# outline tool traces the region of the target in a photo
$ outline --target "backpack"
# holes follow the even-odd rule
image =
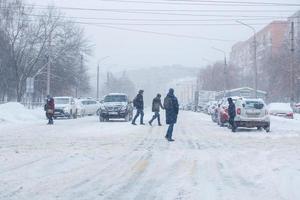
[[[44,106],[44,111],[47,111],[48,109],[48,107],[47,102]]]
[[[137,105],[137,98],[136,96],[133,100],[133,106],[136,107]]]

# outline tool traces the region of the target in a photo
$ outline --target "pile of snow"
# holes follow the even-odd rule
[[[10,102],[10,103],[1,104],[0,107],[0,123],[3,122],[28,122],[40,120],[44,120],[45,118],[45,116],[42,108],[35,109],[31,110],[24,107],[22,104],[14,102]]]

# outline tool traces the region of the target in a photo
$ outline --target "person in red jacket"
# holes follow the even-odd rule
[[[46,112],[46,116],[48,120],[48,124],[51,125],[53,124],[53,117],[55,108],[54,99],[49,95],[47,95],[46,104],[45,103],[45,108],[44,108]]]

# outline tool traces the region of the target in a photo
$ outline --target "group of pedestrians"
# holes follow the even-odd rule
[[[148,122],[151,127],[153,122],[156,118],[159,126],[162,126],[161,122],[160,113],[160,109],[164,109],[166,114],[166,122],[169,126],[166,134],[165,137],[168,141],[175,141],[172,137],[174,126],[176,123],[179,110],[179,106],[178,101],[174,93],[174,89],[170,88],[168,93],[166,97],[165,97],[162,105],[161,94],[157,94],[157,96],[153,99],[152,104],[152,111],[154,114],[150,121]],[[133,104],[136,109],[136,114],[133,119],[132,122],[133,125],[137,125],[136,122],[137,118],[140,117],[140,124],[145,126],[144,121],[144,102],[143,97],[144,91],[140,90],[137,95],[133,100]],[[53,125],[54,121],[53,120],[55,107],[54,102],[54,98],[49,95],[47,95],[46,103],[44,107],[45,112],[48,120],[48,125]]]
[[[161,99],[161,94],[157,94],[157,96],[153,99],[152,104],[152,112],[154,112],[152,119],[148,122],[151,127],[153,122],[156,118],[158,122],[159,127],[160,125],[161,127],[160,113],[160,109],[165,109],[166,117],[166,122],[169,126],[165,137],[168,141],[175,141],[172,137],[174,125],[176,124],[179,110],[179,106],[178,101],[174,93],[174,89],[170,88],[168,93],[164,100],[163,105]],[[140,116],[140,123],[141,125],[145,125],[143,119],[144,121],[144,104],[143,95],[144,91],[140,90],[137,95],[133,100],[133,104],[137,111],[135,116],[132,121],[133,126],[134,125],[138,125],[136,123],[137,118]]]

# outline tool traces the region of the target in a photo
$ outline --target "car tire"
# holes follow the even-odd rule
[[[257,127],[257,130],[261,131],[262,129],[262,127]]]
[[[104,122],[105,121],[104,117],[103,117],[99,115],[99,120],[100,122]]]
[[[124,119],[125,119],[125,122],[129,122],[130,120],[130,116],[131,115],[127,114]]]
[[[77,117],[77,108],[76,110],[72,117],[74,118],[72,119],[76,119]]]
[[[270,126],[268,126],[264,128],[267,133],[270,132]]]

